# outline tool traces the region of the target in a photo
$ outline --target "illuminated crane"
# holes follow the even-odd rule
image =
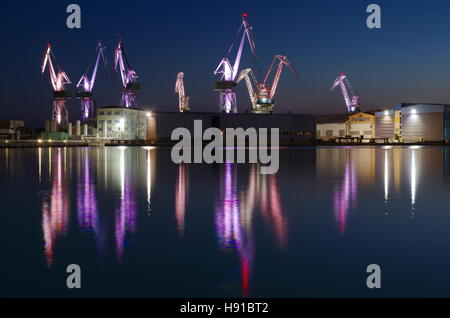
[[[252,70],[252,69],[248,68],[243,70],[239,73],[239,74],[236,80],[237,85],[238,84],[244,79],[245,81],[253,109],[256,107],[257,98],[257,94],[255,92],[255,87],[257,90],[258,84],[258,83]]]
[[[179,97],[179,111],[182,112],[186,112],[190,111],[189,104],[189,96],[185,96],[184,77],[184,73],[182,72],[178,72],[175,87],[175,93],[178,93]]]
[[[359,96],[354,95],[354,93],[349,81],[347,77],[344,73],[340,73],[339,75],[334,82],[333,85],[330,90],[330,95],[334,89],[339,85],[342,91],[347,108],[348,112],[356,112],[360,110],[360,103]]]
[[[94,102],[92,97],[93,95],[92,91],[95,83],[99,62],[101,57],[105,68],[107,71],[107,62],[104,53],[105,48],[100,41],[96,49],[97,57],[90,80],[87,74],[89,70],[89,67],[86,71],[82,76],[77,85],[81,89],[77,94],[77,98],[81,98],[81,117],[84,122],[90,116],[94,115]]]
[[[71,96],[71,92],[65,89],[65,84],[71,84],[70,80],[66,73],[62,70],[56,62],[57,72],[55,70],[54,64],[51,58],[56,59],[51,49],[51,45],[48,44],[41,67],[41,74],[43,75],[46,69],[47,65],[49,70],[51,84],[54,91],[53,106],[53,120],[55,120],[60,128],[66,126],[68,122],[68,118],[67,101]]]
[[[247,87],[252,104],[254,113],[272,113],[275,105],[274,97],[276,92],[281,75],[283,67],[284,66],[288,67],[299,79],[299,73],[294,69],[292,65],[286,57],[281,55],[275,55],[273,60],[263,81],[258,83],[257,82],[251,69],[246,69],[241,72],[237,80],[238,83],[245,78]],[[268,86],[268,79],[274,69],[275,64],[278,60],[279,63],[276,69],[272,85]],[[255,86],[256,90],[252,87]]]
[[[121,106],[137,108],[136,96],[136,92],[140,89],[140,85],[137,81],[138,76],[136,72],[132,69],[129,62],[124,50],[121,39],[120,38],[118,44],[115,50],[115,71],[121,70],[120,71],[122,82],[124,88],[122,92]]]
[[[242,16],[242,23],[237,34],[238,38],[242,32],[240,43],[236,55],[233,65],[231,63],[228,57],[231,53],[234,46],[234,42],[231,46],[226,57],[222,59],[219,65],[214,72],[215,75],[221,74],[220,80],[215,83],[215,89],[219,91],[219,106],[221,111],[226,113],[237,112],[237,104],[236,95],[233,89],[236,85],[236,76],[238,75],[240,63],[242,55],[244,43],[246,38],[248,40],[252,54],[255,58],[255,46],[252,35],[252,28],[247,21],[247,15],[245,12]]]

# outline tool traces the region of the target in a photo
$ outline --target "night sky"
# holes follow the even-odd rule
[[[445,0],[422,1],[404,0],[366,0],[226,1],[83,1],[5,1],[1,3],[2,73],[0,86],[1,106],[0,119],[24,119],[31,126],[43,126],[43,121],[51,116],[52,94],[48,74],[40,76],[40,65],[47,43],[51,42],[57,61],[73,82],[71,89],[75,91],[75,85],[88,65],[94,62],[97,41],[102,40],[107,49],[109,62],[113,63],[113,50],[120,32],[131,64],[140,77],[142,88],[137,98],[140,107],[163,111],[177,111],[177,95],[173,92],[177,72],[185,71],[186,87],[193,111],[218,111],[218,94],[211,88],[215,77],[212,73],[228,49],[240,25],[242,12],[248,13],[257,49],[258,61],[254,63],[247,45],[241,68],[252,67],[261,78],[276,53],[286,55],[301,74],[299,81],[286,69],[283,73],[276,97],[276,112],[311,113],[316,114],[345,112],[345,107],[340,90],[329,96],[328,90],[339,72],[346,72],[355,91],[361,97],[362,109],[383,109],[402,102],[450,103],[450,2]],[[94,92],[99,106],[120,104],[120,79],[109,80],[104,70],[100,68]],[[366,27],[366,6],[371,3],[378,3],[382,9],[382,30],[371,30]],[[66,6],[71,3],[80,4],[82,12],[82,28],[70,30],[66,26]],[[237,89],[239,113],[250,109],[250,102],[243,84]],[[71,121],[79,116],[79,100],[73,99],[70,104]]]

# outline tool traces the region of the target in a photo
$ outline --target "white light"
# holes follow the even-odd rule
[[[118,149],[123,150],[127,149],[127,147],[125,146],[119,146]]]
[[[389,111],[387,110],[385,110],[384,113],[385,116],[388,116],[389,115]]]
[[[411,112],[411,114],[416,115],[417,113],[416,109],[412,109]]]
[[[147,117],[151,117],[152,115],[152,113],[151,112],[147,112],[146,115]]]

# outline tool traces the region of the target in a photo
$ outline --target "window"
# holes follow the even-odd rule
[[[345,130],[339,130],[339,136],[341,137],[345,136]]]
[[[119,120],[115,120],[115,123],[118,124],[121,122]]]
[[[331,130],[326,130],[326,136],[328,137],[332,137],[333,135],[333,131]]]
[[[112,115],[112,113],[113,112],[109,111],[108,110],[107,115]]]
[[[100,111],[99,110],[98,115],[104,115],[104,111]]]
[[[115,110],[114,115],[120,115],[120,111],[116,111]]]

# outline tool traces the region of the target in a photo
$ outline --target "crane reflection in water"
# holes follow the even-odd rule
[[[44,252],[46,257],[47,265],[49,266],[53,265],[54,259],[54,247],[59,237],[66,234],[69,220],[70,206],[69,187],[67,181],[67,172],[63,170],[63,156],[61,148],[57,148],[55,156],[56,160],[55,165],[51,165],[52,161],[51,148],[49,148],[49,168],[49,178],[51,178],[51,189],[49,195],[45,193],[42,203],[42,226],[44,238]]]
[[[259,211],[262,217],[269,227],[274,230],[279,245],[282,249],[286,245],[287,229],[287,223],[281,207],[280,198],[276,182],[276,175],[260,175],[258,166],[254,164],[250,166],[249,177],[247,191],[238,192],[237,164],[226,163],[223,167],[223,171],[221,177],[221,185],[219,197],[216,202],[215,221],[218,240],[219,248],[225,251],[236,250],[239,256],[241,265],[241,287],[243,296],[246,297],[250,296],[250,284],[252,276],[255,250],[254,223],[255,211]]]

